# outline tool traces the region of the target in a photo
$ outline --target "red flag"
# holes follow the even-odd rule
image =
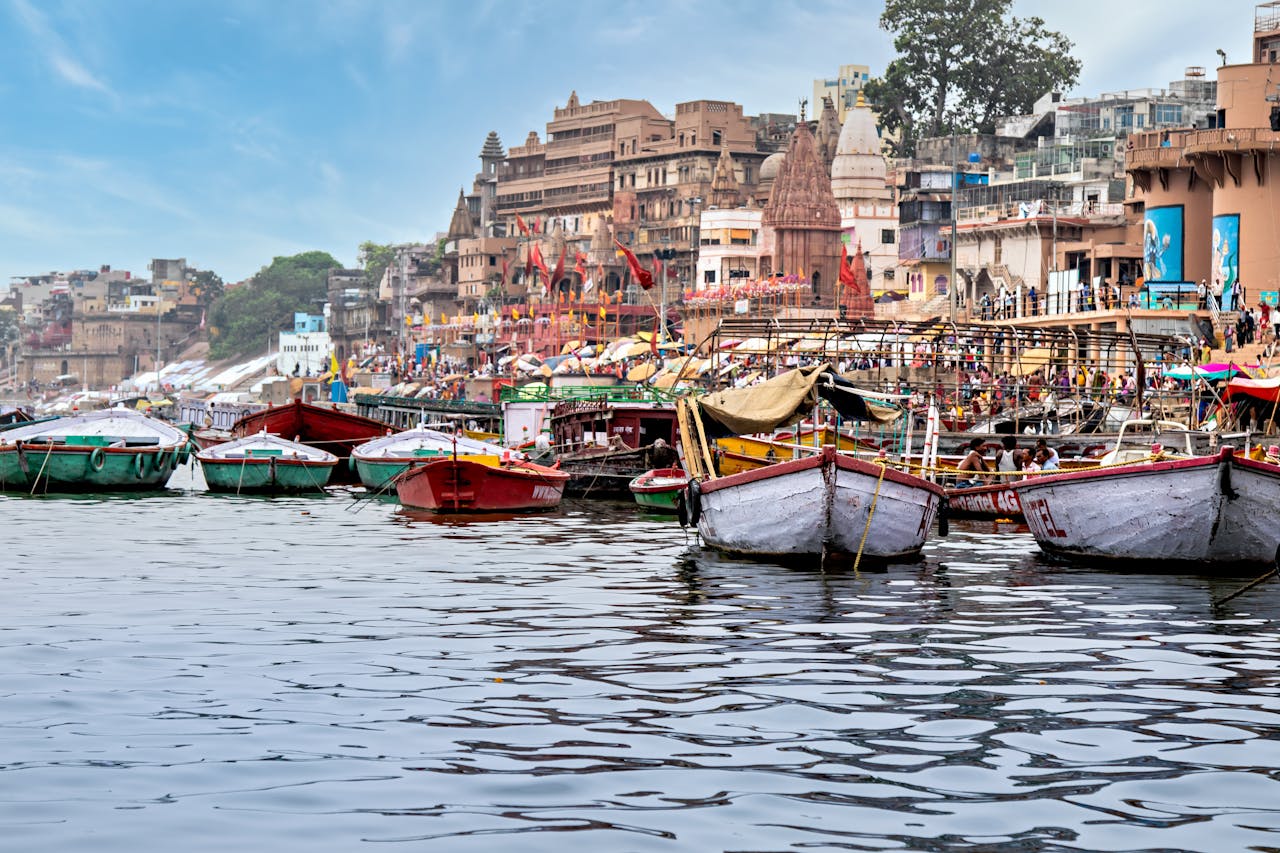
[[[663,265],[660,259],[656,255],[653,259],[654,273],[654,277],[655,281],[660,282],[663,280]]]
[[[518,228],[523,235],[527,236],[530,234],[530,230],[527,224],[519,214],[516,214],[516,223]]]
[[[542,227],[542,222],[541,217],[534,222],[532,228],[532,232],[536,234],[541,233]]]
[[[543,275],[546,279],[550,280],[550,274],[544,260],[538,244],[533,242],[530,249],[530,261]]]
[[[854,273],[848,262],[847,244],[842,243],[839,273],[839,282],[842,287],[853,287],[856,282]]]
[[[561,254],[559,258],[553,274],[550,278],[549,284],[553,289],[563,276],[566,256],[566,248],[562,246]]]
[[[584,281],[586,277],[586,272],[584,264],[587,259],[586,255],[580,252],[575,252],[575,263],[574,270]]]
[[[505,289],[508,279],[509,265],[508,261],[505,257],[502,262],[502,273],[501,284]]]
[[[524,274],[524,283],[527,285],[530,281],[532,277],[534,265],[533,264],[533,251],[536,246],[530,246],[530,248],[526,254],[526,258]]]
[[[615,239],[615,245],[623,252],[632,275],[640,286],[645,290],[651,289],[655,283],[652,275],[648,270],[644,269],[632,251],[623,246],[620,242]]]

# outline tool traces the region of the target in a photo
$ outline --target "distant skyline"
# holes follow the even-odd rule
[[[359,243],[425,240],[446,229],[460,187],[469,190],[485,135],[495,129],[506,147],[524,142],[575,89],[584,102],[624,97],[648,100],[668,115],[679,101],[707,98],[739,102],[748,114],[797,111],[800,98],[812,98],[812,79],[834,75],[840,64],[866,63],[877,76],[893,56],[891,37],[877,26],[882,3],[815,0],[716,2],[689,0],[623,0],[609,4],[476,2],[257,0],[143,2],[139,0],[0,0],[0,39],[6,46],[6,73],[0,76],[0,106],[7,130],[0,138],[0,289],[14,276],[109,265],[145,276],[151,257],[178,257],[237,282],[279,256],[319,248],[354,266]],[[1214,4],[1211,16],[1202,0],[1164,0],[1158,7],[1099,0],[1014,0],[1015,15],[1038,15],[1073,40],[1084,68],[1074,95],[1166,86],[1191,65],[1216,66],[1220,47],[1232,62],[1248,61],[1255,3],[1231,0]]]

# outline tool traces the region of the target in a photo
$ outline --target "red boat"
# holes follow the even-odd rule
[[[359,483],[358,476],[347,464],[353,448],[374,438],[387,435],[391,428],[386,423],[341,411],[333,405],[321,406],[295,400],[282,406],[268,408],[242,417],[231,428],[232,437],[246,437],[263,431],[325,450],[339,457],[339,463],[333,472],[331,483]]]
[[[402,505],[407,508],[444,512],[504,512],[554,509],[560,505],[565,485],[570,476],[567,472],[521,460],[491,460],[489,464],[460,458],[444,458],[405,471],[396,481],[397,494]]]

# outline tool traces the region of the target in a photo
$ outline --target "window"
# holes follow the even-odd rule
[[[896,234],[893,229],[881,229],[881,244],[890,245],[895,243]]]
[[[722,143],[722,132],[718,130],[712,131],[712,139],[713,145],[719,147]]]
[[[716,281],[716,270],[705,270],[704,273],[704,282],[707,284],[714,284]]]

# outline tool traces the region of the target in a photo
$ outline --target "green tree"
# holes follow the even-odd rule
[[[377,287],[380,283],[387,267],[395,261],[395,247],[390,244],[379,244],[372,241],[365,241],[359,245],[359,261],[364,270],[366,281],[371,287]]]
[[[279,331],[291,326],[293,313],[299,311],[315,312],[327,296],[327,276],[330,269],[340,267],[339,262],[326,252],[312,251],[291,256],[274,258],[271,264],[262,268],[246,284],[227,290],[212,308],[210,322],[210,354],[215,358],[225,358],[265,350],[269,340]]]
[[[225,287],[223,279],[215,272],[203,270],[197,270],[191,278],[190,291],[196,295],[200,305],[210,305],[220,299],[224,291]]]
[[[1063,34],[1048,29],[1039,17],[1019,18],[1010,15],[1013,0],[887,0],[879,25],[893,34],[897,56],[887,67],[884,76],[868,83],[865,91],[886,130],[901,134],[895,154],[911,155],[917,139],[957,132],[993,133],[997,117],[1028,113],[1036,100],[1049,91],[1068,89],[1076,83],[1082,64],[1070,54],[1074,44]]]

